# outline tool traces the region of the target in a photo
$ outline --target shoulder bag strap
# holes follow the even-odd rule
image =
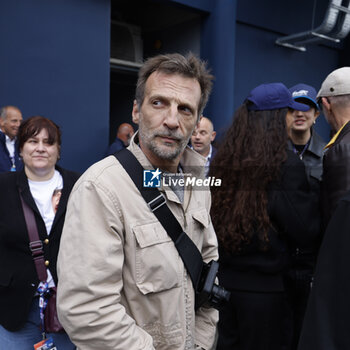
[[[156,188],[143,187],[143,173],[144,169],[135,156],[128,149],[124,149],[114,154],[114,155],[126,171],[134,183],[145,200],[149,208],[157,218],[173,241],[178,252],[189,274],[195,290],[197,290],[199,283],[203,266],[203,261],[202,256],[196,245],[182,229],[181,226],[166,204],[166,200],[163,194]]]
[[[44,259],[43,245],[41,240],[40,240],[35,219],[33,211],[24,200],[20,192],[20,197],[26,223],[29,238],[30,242],[29,245],[35,265],[38,277],[40,281],[45,282],[47,279],[47,271],[45,266]]]

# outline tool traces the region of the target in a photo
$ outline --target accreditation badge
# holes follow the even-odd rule
[[[34,350],[57,350],[56,345],[55,347],[52,337],[45,339],[35,344],[34,345]]]

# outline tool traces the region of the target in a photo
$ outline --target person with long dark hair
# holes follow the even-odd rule
[[[212,187],[212,203],[211,216],[218,237],[220,258],[219,280],[222,285],[231,292],[230,302],[220,312],[218,350],[263,350],[281,350],[285,344],[287,307],[283,276],[288,264],[288,243],[297,241],[301,245],[317,235],[319,225],[317,220],[310,225],[308,218],[315,214],[316,200],[310,192],[304,165],[295,154],[287,149],[286,116],[296,110],[304,110],[309,107],[294,101],[288,89],[282,83],[262,84],[252,90],[245,102],[239,107],[211,165],[210,176],[222,179],[222,187]]]

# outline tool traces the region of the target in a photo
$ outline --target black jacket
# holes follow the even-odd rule
[[[323,167],[323,160],[324,148],[326,144],[320,136],[312,129],[312,133],[309,146],[308,147],[303,155],[302,161],[304,162],[308,179],[311,186],[313,190],[318,191],[320,190],[320,183],[322,179]],[[293,146],[291,140],[288,143],[288,149],[293,150]]]
[[[302,160],[305,166],[307,177],[310,185],[310,189],[318,199],[317,207],[318,209],[318,215],[320,218],[321,212],[321,202],[320,195],[321,183],[323,171],[323,160],[324,148],[326,144],[318,134],[313,129],[312,132],[309,146],[303,155]],[[320,230],[319,236],[309,246],[302,249],[298,246],[291,244],[290,248],[292,259],[292,269],[307,270],[313,273],[315,263],[322,235]],[[288,143],[288,149],[293,150],[293,146],[291,140]]]
[[[28,205],[33,209],[40,237],[43,242],[47,239],[44,248],[45,260],[49,261],[49,269],[57,286],[57,279],[56,264],[57,258],[68,198],[73,186],[79,176],[79,174],[56,167],[63,178],[63,189],[57,212],[49,236],[47,234],[45,224],[40,215],[30,191],[27,178],[24,171],[0,174],[0,324],[5,328],[11,331],[19,330],[26,322],[31,303],[39,281],[29,247],[29,239],[20,199],[19,190]]]
[[[350,121],[344,127],[338,136],[334,144],[328,149],[325,152],[323,160],[323,180],[321,189],[322,211],[324,222],[324,226],[325,228],[334,211],[338,202],[346,193],[350,188]]]
[[[117,152],[125,148],[127,148],[126,147],[122,140],[120,140],[117,136],[115,140],[115,141],[109,146],[107,150],[105,155],[106,157],[110,155],[112,155]]]
[[[288,158],[282,166],[279,178],[268,186],[268,212],[272,226],[268,233],[269,239],[267,249],[263,250],[256,231],[249,245],[242,246],[241,253],[227,253],[219,246],[220,261],[219,276],[220,284],[229,289],[268,292],[284,291],[283,276],[290,263],[290,258],[288,248],[288,244],[296,244],[301,247],[309,245],[319,234],[319,216],[317,212],[317,204],[318,198],[310,191],[304,165],[294,153],[288,150]]]
[[[328,225],[320,250],[316,267],[314,281],[303,325],[303,328],[298,349],[303,350],[346,350],[350,349],[350,335],[349,331],[350,317],[350,281],[349,276],[350,256],[349,252],[350,242],[350,191],[340,201]]]

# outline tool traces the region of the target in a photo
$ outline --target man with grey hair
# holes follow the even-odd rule
[[[350,188],[350,92],[350,67],[342,67],[331,72],[324,81],[317,95],[318,101],[322,107],[323,112],[326,119],[335,133],[330,142],[326,145],[323,163],[322,204],[322,209],[324,221],[324,226],[326,226],[334,211],[339,201]]]
[[[0,172],[15,171],[21,170],[23,166],[22,162],[19,156],[16,144],[16,139],[18,132],[19,127],[23,119],[21,111],[17,107],[11,106],[5,106],[0,109]]]
[[[113,156],[109,156],[91,167],[83,174],[71,193],[61,240],[58,262],[59,285],[57,306],[60,320],[71,339],[79,349],[90,350],[142,350],[175,350],[212,349],[218,314],[212,307],[201,307],[195,310],[195,291],[189,274],[172,240],[153,212],[157,210],[148,205],[119,161]],[[210,94],[212,79],[203,62],[192,55],[185,57],[179,54],[156,56],[147,60],[140,70],[132,112],[133,122],[139,125],[139,131],[135,133],[128,148],[145,170],[141,177],[150,170],[156,178],[160,172],[179,175],[185,178],[190,171],[192,176],[204,179],[203,172],[204,159],[187,146],[190,137],[198,122]],[[205,262],[218,259],[216,236],[210,218],[210,194],[208,188],[197,190],[191,184],[167,185],[160,181],[158,188],[172,214],[197,247]]]
[[[349,252],[350,240],[350,135],[350,67],[344,67],[331,72],[322,85],[318,94],[319,100],[322,104],[324,113],[327,120],[336,133],[327,146],[327,150],[324,156],[323,191],[323,204],[326,209],[324,213],[329,220],[318,255],[314,280],[306,312],[298,350],[307,350],[311,349],[324,350],[337,350],[350,349],[349,325],[350,321],[350,287],[349,274],[350,256]]]

